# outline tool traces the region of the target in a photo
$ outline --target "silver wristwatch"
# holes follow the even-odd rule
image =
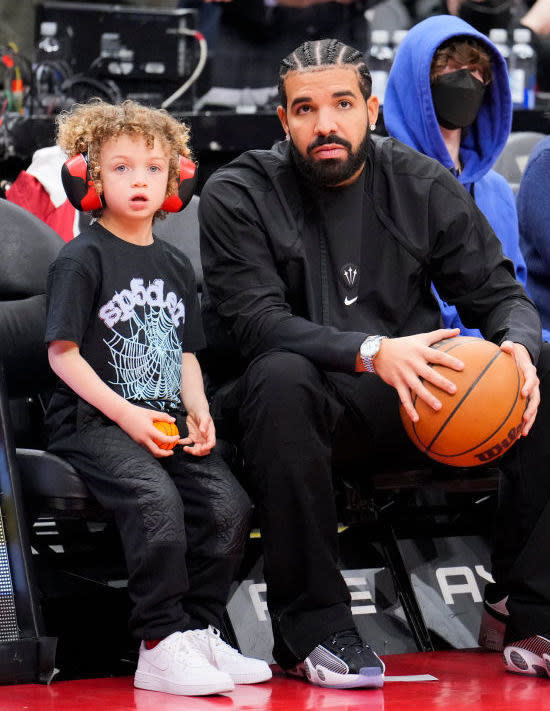
[[[375,373],[374,360],[379,351],[381,340],[386,336],[376,335],[370,335],[361,343],[359,354],[366,371],[370,373]]]

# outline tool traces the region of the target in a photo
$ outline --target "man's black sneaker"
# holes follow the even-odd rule
[[[383,687],[385,665],[372,649],[366,644],[362,640],[355,629],[349,629],[335,633],[314,648],[304,661],[288,673],[304,675],[312,683],[323,687],[343,689],[352,688],[379,688]]]

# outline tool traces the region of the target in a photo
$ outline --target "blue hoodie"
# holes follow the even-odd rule
[[[511,129],[512,107],[507,69],[503,57],[488,39],[463,20],[450,15],[430,17],[412,28],[400,45],[389,76],[383,109],[384,121],[389,134],[421,152],[437,160],[451,171],[455,166],[441,134],[432,99],[430,80],[430,67],[435,52],[441,44],[452,37],[468,35],[474,37],[486,47],[492,58],[493,79],[487,88],[484,100],[474,124],[464,132],[460,153],[463,170],[457,178],[475,198],[476,203],[501,241],[504,254],[514,263],[518,280],[525,286],[526,280],[526,266],[519,247],[518,219],[513,192],[506,179],[491,169],[505,145]],[[440,301],[445,327],[460,327],[463,335],[481,336],[480,332],[463,326],[454,307]]]
[[[550,198],[548,187],[550,176],[550,135],[538,142],[532,152],[521,180],[517,201],[521,240],[521,245],[528,267],[528,288],[540,314],[543,326],[543,340],[550,341]]]

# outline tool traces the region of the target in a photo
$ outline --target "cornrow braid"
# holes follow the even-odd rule
[[[353,66],[357,72],[360,89],[366,101],[371,94],[372,82],[371,76],[363,54],[358,50],[335,39],[323,39],[312,41],[306,41],[281,61],[278,82],[278,88],[280,103],[286,110],[287,102],[285,79],[288,72],[295,71],[306,71],[317,68],[332,66]]]

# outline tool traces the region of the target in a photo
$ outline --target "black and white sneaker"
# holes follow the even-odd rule
[[[508,643],[505,647],[503,653],[506,670],[515,673],[545,678],[550,678],[550,665],[548,660],[550,659],[550,635],[538,635],[515,642]]]
[[[383,662],[369,646],[363,642],[355,629],[349,629],[335,633],[314,648],[304,661],[288,673],[304,675],[311,683],[324,687],[341,689],[356,688],[379,688],[383,687],[385,666]]]

